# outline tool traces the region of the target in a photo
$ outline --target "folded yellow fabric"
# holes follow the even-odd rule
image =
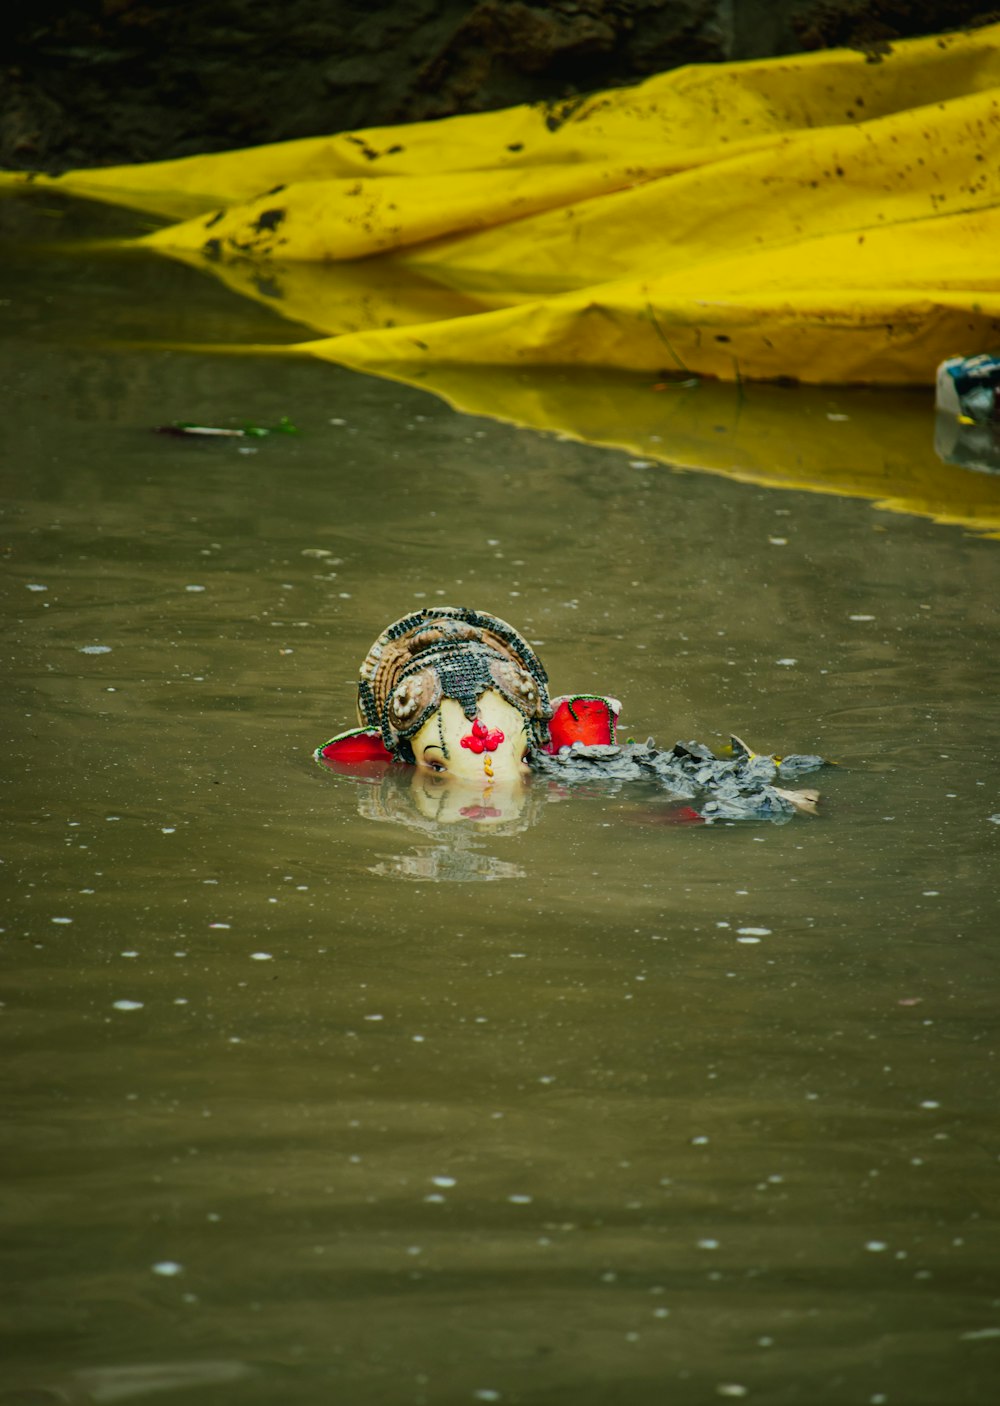
[[[1000,24],[965,33],[902,43],[876,63],[850,51],[677,70],[636,86],[575,101],[368,131],[132,168],[71,173],[45,184],[177,219],[140,242],[222,273],[250,262],[280,272],[288,263],[364,261],[362,282],[393,287],[384,318],[306,317],[324,337],[306,345],[314,353],[369,371],[399,374],[431,365],[587,365],[649,371],[679,367],[721,378],[793,377],[811,382],[931,383],[938,360],[1000,346]]]

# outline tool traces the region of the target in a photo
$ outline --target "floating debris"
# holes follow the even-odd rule
[[[788,820],[796,813],[816,814],[819,795],[815,790],[791,791],[777,784],[831,764],[813,755],[789,755],[779,759],[754,753],[743,741],[733,736],[729,756],[719,756],[699,742],[678,742],[669,750],[659,750],[651,737],[644,743],[599,744],[589,745],[577,742],[555,754],[535,753],[530,761],[534,769],[546,777],[570,783],[651,781],[669,792],[675,798],[702,802],[690,815],[706,822],[737,820]]]
[[[248,423],[240,427],[224,427],[200,425],[188,422],[173,422],[155,427],[155,433],[178,437],[230,438],[265,437],[276,434],[297,434],[300,430],[284,415],[275,426],[264,426]]]

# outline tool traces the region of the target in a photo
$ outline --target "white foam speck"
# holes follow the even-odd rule
[[[26,587],[29,591],[36,592],[45,592],[49,589],[46,585],[34,583],[28,583]]]
[[[444,1187],[448,1188],[453,1187],[457,1184],[456,1179],[448,1176],[435,1176],[431,1178],[432,1184],[439,1187]]]
[[[59,925],[66,925],[70,924],[74,921],[71,917],[59,916],[51,917],[51,923]]]
[[[736,930],[742,936],[750,936],[759,937],[771,935],[772,930],[765,927],[744,926]]]
[[[519,1205],[531,1203],[533,1198],[529,1195],[523,1194],[510,1194],[507,1199],[510,1203]]]
[[[261,951],[250,954],[252,960],[261,961],[267,961],[272,960],[272,954]]]
[[[111,652],[111,647],[103,645],[88,645],[79,647],[79,652],[89,655],[101,655]]]
[[[167,1260],[154,1263],[151,1267],[153,1273],[165,1277],[173,1277],[183,1273],[183,1265],[174,1261]]]
[[[852,622],[870,622],[876,619],[875,615],[865,614],[853,614],[848,617]]]
[[[127,999],[115,1000],[113,1004],[114,1009],[121,1011],[131,1011],[138,1010],[143,1008],[143,1003]]]
[[[879,1240],[873,1240],[866,1242],[865,1249],[873,1253],[877,1253],[884,1252],[888,1247],[887,1243]]]
[[[188,584],[185,588],[186,592],[197,593],[203,592],[207,589],[204,585],[192,584]]]

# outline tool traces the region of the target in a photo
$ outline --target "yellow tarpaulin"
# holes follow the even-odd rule
[[[900,44],[877,62],[848,51],[672,71],[637,86],[575,101],[341,135],[152,165],[82,172],[35,183],[177,219],[139,242],[228,276],[231,267],[280,285],[282,267],[301,262],[347,262],[368,292],[363,318],[309,304],[292,314],[325,335],[305,349],[351,367],[408,379],[429,366],[584,366],[653,372],[681,369],[726,379],[791,377],[815,383],[931,384],[939,360],[1000,345],[1000,24],[973,31]]]

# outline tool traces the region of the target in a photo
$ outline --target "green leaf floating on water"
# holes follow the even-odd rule
[[[168,425],[158,426],[156,432],[171,435],[213,438],[246,437],[265,437],[275,434],[296,434],[300,431],[286,416],[282,416],[275,426],[264,426],[247,423],[238,428],[200,425],[190,422],[172,422]]]

